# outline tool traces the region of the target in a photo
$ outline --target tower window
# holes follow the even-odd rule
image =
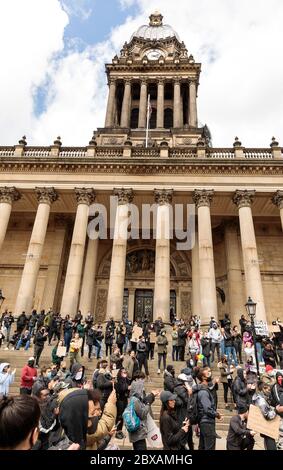
[[[157,84],[150,84],[148,88],[148,94],[150,95],[151,101],[157,100]]]
[[[132,90],[132,99],[135,100],[139,100],[140,98],[140,84],[136,83],[134,83]]]
[[[171,83],[166,83],[164,93],[165,100],[173,100],[173,84]]]
[[[135,129],[138,128],[139,113],[139,109],[138,108],[134,108],[131,113],[131,121],[130,125],[131,129]]]
[[[173,128],[173,110],[170,108],[166,108],[164,112],[164,125],[165,129],[169,129]]]

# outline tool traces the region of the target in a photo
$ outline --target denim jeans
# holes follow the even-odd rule
[[[228,364],[230,366],[232,364],[231,355],[232,355],[233,360],[236,367],[238,366],[238,362],[236,352],[234,347],[229,346],[227,347],[226,348],[226,352]]]
[[[95,350],[95,352],[97,359],[101,358],[102,357],[101,352],[102,347],[102,343],[101,341],[97,341],[98,345],[99,346],[94,346]]]
[[[19,350],[22,345],[22,340],[19,340],[16,347],[16,350]],[[27,341],[25,346],[24,348],[26,352],[28,350],[30,345],[30,341]]]
[[[203,361],[203,366],[206,367],[210,367],[210,356],[204,356]]]
[[[178,361],[178,346],[174,345],[172,347],[172,361]]]
[[[227,354],[227,351],[226,351],[224,339],[220,342],[220,350],[221,356],[223,356]]]

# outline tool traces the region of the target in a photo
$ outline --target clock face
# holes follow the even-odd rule
[[[152,49],[148,51],[147,54],[146,54],[149,60],[157,60],[162,56],[164,56],[163,52],[161,50],[157,49]]]

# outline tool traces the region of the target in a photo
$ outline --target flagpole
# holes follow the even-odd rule
[[[148,95],[147,113],[147,118],[146,135],[146,148],[148,148],[149,133],[150,119],[150,95]]]

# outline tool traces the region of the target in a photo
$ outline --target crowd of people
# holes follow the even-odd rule
[[[146,450],[150,430],[153,426],[164,450],[194,450],[198,438],[198,450],[215,450],[217,437],[216,422],[224,419],[218,408],[218,392],[223,388],[225,408],[232,413],[226,442],[227,450],[252,450],[255,444],[255,432],[246,428],[251,403],[259,408],[265,420],[270,421],[280,416],[280,432],[278,441],[266,435],[262,435],[266,450],[283,449],[283,330],[282,325],[279,332],[267,337],[256,336],[254,345],[250,323],[242,316],[238,326],[232,326],[228,314],[220,324],[212,317],[208,328],[202,328],[198,317],[194,317],[188,322],[173,320],[170,328],[159,318],[153,323],[133,324],[127,320],[117,324],[110,318],[105,326],[96,323],[90,313],[84,319],[80,311],[72,320],[69,316],[64,319],[58,314],[33,311],[28,318],[24,312],[16,321],[11,312],[5,311],[1,319],[2,345],[5,349],[12,347],[16,350],[33,348],[33,354],[22,369],[19,396],[10,396],[9,389],[15,378],[16,371],[6,362],[0,365],[0,449],[62,450],[67,449],[115,449],[114,438],[123,441],[127,434],[134,450]],[[157,353],[158,374],[164,373],[163,388],[146,393],[152,381],[149,365]],[[50,367],[40,366],[40,357],[46,344],[52,345]],[[153,419],[152,404],[160,399],[161,407],[158,428]],[[85,367],[81,362],[86,350],[89,363],[96,357],[95,367],[88,366],[88,375]],[[255,350],[258,355],[260,366],[260,378],[255,367]],[[168,359],[168,344],[172,343],[172,351]],[[18,418],[19,412],[21,416],[21,433]],[[135,337],[136,326],[141,335]]]

